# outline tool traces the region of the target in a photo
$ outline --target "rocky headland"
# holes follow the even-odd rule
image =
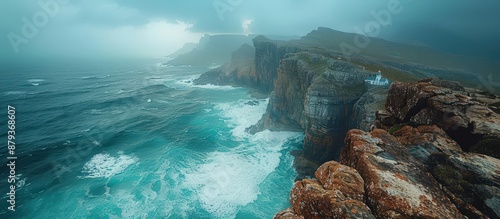
[[[346,56],[336,48],[340,41],[353,40],[351,35],[323,28],[319,28],[301,39],[288,41],[271,40],[262,36],[253,39],[253,46],[245,44],[231,54],[231,61],[202,75],[193,83],[243,86],[270,99],[266,112],[257,124],[247,128],[248,132],[253,133],[268,129],[276,131],[287,130],[303,131],[305,135],[302,149],[291,153],[295,157],[294,166],[298,174],[290,196],[291,208],[277,214],[277,218],[499,218],[500,198],[499,146],[500,138],[500,99],[488,92],[467,88],[449,80],[460,79],[462,83],[474,86],[475,74],[458,68],[437,66],[434,59],[413,59],[414,52],[419,52],[419,57],[426,57],[428,48],[420,49],[373,39],[371,46],[360,55]],[[365,80],[378,74],[394,83],[389,86],[369,86]],[[399,57],[388,56],[384,48],[397,48]],[[443,57],[433,51],[432,57]],[[404,51],[413,51],[406,57]]]
[[[323,164],[315,173],[315,179],[306,179],[296,182],[290,194],[291,208],[278,213],[274,218],[500,218],[500,116],[498,109],[499,98],[474,89],[464,88],[457,83],[435,79],[427,79],[412,83],[394,82],[389,89],[386,104],[386,110],[377,112],[373,130],[369,132],[356,129],[350,130],[346,135],[345,144],[338,162],[332,161]]]
[[[253,37],[241,35],[211,35],[205,34],[197,44],[188,44],[179,50],[170,55],[173,59],[166,63],[170,65],[209,65],[222,64],[230,60],[230,54],[237,49],[243,44],[250,43]]]

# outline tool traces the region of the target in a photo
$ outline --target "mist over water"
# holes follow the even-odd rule
[[[385,39],[423,44],[442,50],[467,56],[479,56],[499,61],[500,46],[496,42],[500,35],[499,16],[500,2],[493,0],[486,0],[481,2],[444,0],[438,2],[427,0],[418,1],[402,0],[394,0],[363,2],[347,2],[339,0],[320,0],[313,3],[279,0],[271,2],[262,0],[248,1],[226,1],[222,0],[187,2],[174,2],[158,0],[143,2],[110,0],[102,1],[93,0],[85,1],[32,0],[20,2],[4,2],[0,8],[3,19],[0,19],[0,35],[4,36],[0,43],[2,59],[51,58],[72,58],[149,57],[168,55],[189,42],[193,43],[206,33],[213,34],[227,33],[238,34],[261,34],[294,36],[302,36],[320,26],[326,27],[345,32],[353,33],[375,19],[373,14],[381,10],[387,10],[391,5],[398,4],[402,11],[392,16],[390,25],[384,25],[377,36]]]
[[[53,65],[49,68],[18,66],[13,78],[0,89],[1,105],[13,104],[17,109],[17,154],[17,172],[18,181],[16,218],[50,218],[64,216],[75,218],[208,218],[232,218],[239,217],[268,218],[289,205],[288,194],[296,174],[292,166],[292,157],[288,152],[301,146],[302,133],[265,131],[252,136],[243,131],[247,126],[255,124],[265,111],[267,99],[256,100],[258,105],[251,105],[246,102],[255,100],[249,96],[246,89],[240,88],[192,85],[189,81],[210,68],[206,67],[166,67],[158,64],[162,59],[120,63],[116,62],[77,66],[65,65]],[[6,217],[14,214],[6,211],[7,203],[2,203],[1,216]],[[7,178],[6,172],[2,171],[1,178]],[[2,193],[7,194],[6,188],[2,187]],[[6,148],[1,148],[3,155]]]
[[[240,58],[236,63],[243,66],[229,74],[252,78],[263,76],[254,72],[256,59],[251,37],[263,34],[274,40],[298,39],[316,30],[331,28],[340,36],[350,35],[337,42],[330,35],[307,50],[336,60],[347,61],[325,47],[337,48],[344,43],[353,44],[360,54],[377,54],[381,57],[360,57],[368,60],[391,56],[390,60],[378,60],[385,65],[400,66],[417,79],[449,76],[448,80],[462,80],[492,93],[499,92],[500,43],[500,1],[410,0],[363,1],[319,0],[314,2],[247,0],[176,1],[154,0],[148,2],[107,0],[68,1],[58,0],[5,1],[0,8],[0,107],[5,110],[10,105],[16,107],[16,212],[8,211],[9,185],[5,181],[9,175],[7,146],[0,147],[0,195],[0,218],[270,218],[279,211],[290,207],[289,194],[296,176],[290,151],[300,149],[305,133],[264,131],[253,135],[246,133],[246,128],[257,123],[266,110],[270,99],[254,99],[246,88],[210,85],[194,85],[191,81],[204,73],[222,66],[233,55]],[[351,35],[374,24],[379,27],[373,32],[360,34],[383,39],[377,51],[369,51],[369,43],[354,42],[362,35]],[[186,61],[177,66],[165,65],[166,57],[186,45]],[[403,54],[393,54],[400,44],[387,50],[386,41],[402,42],[422,46]],[[428,65],[417,61],[421,60],[450,71],[406,69],[406,66]],[[0,140],[8,139],[8,117],[0,115]],[[459,55],[460,59],[441,60],[428,55],[442,51],[449,56]],[[401,74],[382,70],[399,81]],[[437,49],[427,53],[419,53],[419,49],[429,47]],[[388,12],[393,4],[398,4],[398,13]],[[231,53],[244,43],[247,48]],[[307,47],[306,39],[296,45]],[[208,64],[200,67],[188,62]],[[387,12],[388,17],[376,17]],[[461,74],[449,74],[454,70]]]

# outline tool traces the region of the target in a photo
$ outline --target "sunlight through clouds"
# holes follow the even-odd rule
[[[189,23],[178,21],[175,23],[171,23],[164,20],[153,20],[143,26],[129,26],[108,30],[103,30],[102,34],[103,36],[97,38],[101,43],[104,38],[106,42],[102,47],[106,45],[112,49],[124,52],[139,52],[135,55],[144,56],[150,55],[157,56],[163,56],[169,52],[178,49],[179,45],[182,45],[187,42],[197,42],[201,35],[196,33],[189,32],[189,29],[194,25]]]
[[[242,23],[242,27],[244,34],[246,34],[247,35],[252,33],[250,29],[250,25],[253,23],[253,19],[245,19]]]
[[[0,21],[0,35],[4,36],[0,43],[0,48],[9,48],[0,50],[0,56],[5,58],[10,57],[21,58],[25,56],[63,56],[72,51],[82,51],[81,55],[87,56],[98,50],[102,54],[117,54],[122,55],[133,48],[138,48],[133,54],[142,54],[152,50],[151,55],[157,55],[162,48],[166,55],[181,47],[184,43],[197,42],[196,36],[201,36],[206,33],[213,34],[229,33],[250,34],[293,35],[302,36],[319,27],[326,27],[345,32],[355,32],[354,28],[373,20],[372,11],[379,11],[392,1],[405,3],[404,12],[393,18],[393,24],[388,26],[378,36],[391,41],[418,42],[443,50],[451,52],[500,59],[498,39],[500,35],[497,10],[500,6],[500,1],[489,0],[479,3],[472,1],[465,1],[458,4],[452,0],[444,0],[437,2],[426,0],[419,1],[401,0],[367,1],[319,0],[314,2],[281,0],[271,1],[258,0],[250,1],[233,0],[195,1],[176,1],[152,0],[145,3],[132,0],[97,0],[75,1],[51,0],[27,0],[25,1],[5,1],[0,9],[0,13],[4,17]],[[36,36],[18,40],[13,44],[7,35],[24,36],[22,32],[26,27],[26,20],[33,21],[32,17],[48,10],[53,10],[47,23],[43,28],[38,28]],[[213,5],[214,2],[222,2],[225,19],[221,19]],[[68,2],[55,7],[53,2]],[[173,50],[170,45],[175,42],[179,43]],[[104,37],[106,44],[101,43],[100,37]],[[127,43],[117,47],[118,42]],[[109,51],[106,49],[115,49],[119,47],[117,51]],[[147,50],[139,47],[144,44]],[[159,41],[164,38],[166,42]],[[125,34],[120,36],[116,33]]]

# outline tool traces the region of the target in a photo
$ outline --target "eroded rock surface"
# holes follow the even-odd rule
[[[358,171],[365,181],[367,199],[367,203],[372,209],[374,214],[380,218],[407,218],[411,217],[432,218],[464,218],[454,204],[450,201],[445,192],[440,189],[438,183],[427,169],[427,167],[416,158],[408,151],[408,147],[402,144],[393,136],[383,130],[377,129],[370,133],[365,132],[358,130],[353,130],[349,132],[346,140],[346,147],[340,162],[351,165]]]
[[[386,105],[388,111],[377,111],[374,124],[377,128],[370,132],[354,129],[348,132],[345,139],[345,146],[340,155],[340,163],[328,162],[316,170],[315,179],[303,180],[295,183],[290,196],[292,208],[288,210],[298,217],[311,218],[494,218],[500,218],[500,161],[497,157],[499,133],[498,125],[500,121],[498,115],[492,108],[498,102],[498,98],[473,89],[463,88],[459,84],[435,79],[427,79],[414,83],[394,83],[389,90]],[[475,136],[474,142],[464,141],[462,137]],[[363,216],[350,214],[347,209],[357,212],[363,212]]]
[[[290,196],[292,208],[288,209],[277,214],[275,218],[370,218],[374,218],[370,210],[364,202],[364,185],[363,180],[356,170],[333,161],[323,164],[315,173],[317,179],[305,179],[295,183]]]
[[[473,149],[478,152],[485,151],[489,151],[490,155],[496,154],[498,159],[500,147],[500,114],[494,111],[496,103],[500,102],[499,98],[484,93],[477,90],[463,88],[458,83],[439,80],[440,79],[427,79],[414,83],[402,83],[396,82],[391,85],[386,103],[387,111],[402,123],[411,123],[415,125],[427,125],[434,124],[442,129],[466,151]],[[483,145],[488,148],[472,148],[478,143],[486,138],[491,139],[491,144]],[[491,148],[494,144],[496,148]]]
[[[260,122],[254,127],[257,131],[262,129],[281,130],[305,130],[306,134],[303,147],[303,156],[308,159],[321,162],[327,161],[338,157],[342,142],[349,127],[349,119],[352,115],[354,103],[367,91],[364,80],[368,74],[357,65],[306,52],[300,52],[288,56],[281,60],[274,85],[274,90],[270,96],[270,101],[266,112]]]

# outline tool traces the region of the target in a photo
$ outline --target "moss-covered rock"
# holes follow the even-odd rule
[[[497,103],[490,104],[489,107],[491,110],[498,114],[500,114],[500,102],[495,102]]]
[[[400,124],[393,125],[388,131],[388,133],[392,135],[395,132],[399,130],[406,125],[408,124],[405,123],[398,123]]]
[[[463,194],[465,190],[464,187],[467,183],[467,182],[463,180],[463,178],[459,172],[455,170],[452,166],[440,164],[437,164],[432,170],[432,172],[435,178],[441,183],[445,185],[449,189],[456,194]]]
[[[490,106],[500,108],[500,102],[495,102],[497,103],[490,104]]]
[[[470,152],[473,152],[482,154],[494,157],[500,159],[500,138],[494,137],[487,137],[476,144],[470,148]]]

